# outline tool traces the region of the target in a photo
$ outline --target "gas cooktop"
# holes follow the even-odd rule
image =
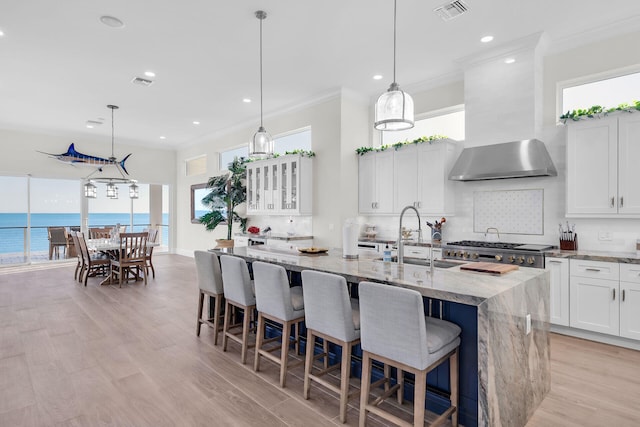
[[[551,245],[547,245],[525,244],[519,243],[497,242],[476,241],[465,240],[461,241],[451,242],[446,243],[446,246],[468,247],[477,248],[508,250],[539,251],[543,251],[554,247]]]

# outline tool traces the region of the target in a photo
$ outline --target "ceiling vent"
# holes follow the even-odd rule
[[[133,84],[139,85],[147,87],[153,84],[153,81],[151,80],[139,77],[135,77],[132,81]]]
[[[102,125],[103,123],[102,121],[94,120],[87,120],[86,123],[86,127],[89,128],[93,128]]]
[[[461,0],[457,0],[440,6],[433,11],[444,21],[448,21],[461,15],[469,10],[469,6]]]

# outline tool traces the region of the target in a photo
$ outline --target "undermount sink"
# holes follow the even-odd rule
[[[464,263],[458,261],[439,259],[434,259],[434,267],[439,268],[449,268],[458,266]],[[429,260],[404,256],[404,263],[407,264],[423,266],[427,267],[431,266]],[[397,256],[393,256],[391,259],[391,263],[397,263]],[[384,258],[375,258],[374,261],[382,262]]]

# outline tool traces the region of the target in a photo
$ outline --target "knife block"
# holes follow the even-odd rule
[[[577,234],[574,234],[574,239],[572,240],[566,240],[560,239],[560,249],[563,250],[570,250],[574,251],[577,250],[578,244],[578,239]]]

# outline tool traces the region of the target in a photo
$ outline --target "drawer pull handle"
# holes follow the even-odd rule
[[[614,197],[611,197],[610,202],[610,207],[612,208],[614,207],[615,199]]]
[[[550,260],[549,263],[560,264],[561,262],[562,261]],[[639,274],[640,276],[640,273]]]
[[[595,268],[586,268],[585,270],[588,271],[599,272],[602,270]]]
[[[620,198],[620,208],[623,208],[624,204],[623,203],[624,200],[622,196]]]
[[[616,290],[614,288],[613,290],[613,300],[615,301],[616,294]]]

